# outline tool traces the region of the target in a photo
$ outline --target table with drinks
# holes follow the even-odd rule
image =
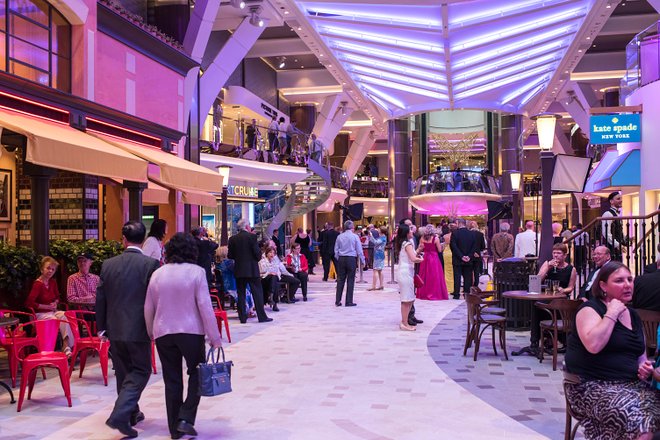
[[[560,293],[559,284],[546,286],[541,292],[531,292],[523,290],[511,291],[506,291],[502,293],[502,299],[507,312],[507,328],[515,330],[527,330],[531,329],[532,311],[535,302],[540,301],[546,302],[555,299],[564,299],[567,297],[565,293]],[[539,341],[531,341],[531,345],[520,350],[511,352],[514,357],[523,354],[537,355],[533,347],[534,343]]]

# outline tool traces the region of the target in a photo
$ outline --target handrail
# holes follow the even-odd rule
[[[649,219],[660,214],[660,210],[657,210],[652,213],[645,216],[631,216],[609,217],[597,217],[591,221],[581,229],[569,237],[565,238],[562,243],[566,244],[573,241],[576,238],[584,233],[586,233],[588,229],[597,222],[603,220],[607,221],[618,220],[644,220]]]

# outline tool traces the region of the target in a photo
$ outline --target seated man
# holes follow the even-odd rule
[[[286,268],[276,255],[274,247],[268,246],[264,251],[263,257],[259,263],[260,275],[261,275],[263,288],[266,296],[269,291],[271,295],[271,303],[273,312],[279,310],[277,306],[280,283],[286,283],[289,291],[289,297],[282,301],[287,303],[296,302],[294,296],[301,282],[288,272]]]
[[[594,281],[600,270],[600,268],[610,261],[611,261],[611,256],[610,249],[605,246],[597,246],[592,253],[592,257],[595,267],[590,273],[580,290],[578,298],[586,302],[587,301],[593,298],[591,293]]]
[[[94,310],[96,298],[96,293],[97,287],[100,281],[100,276],[90,273],[90,269],[95,255],[89,252],[85,252],[77,257],[77,264],[79,271],[68,278],[67,283],[67,300],[70,305],[83,310]]]

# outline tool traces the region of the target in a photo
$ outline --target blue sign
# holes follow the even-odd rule
[[[609,144],[635,142],[641,142],[641,114],[621,114],[619,115],[596,115],[590,117],[590,144]]]

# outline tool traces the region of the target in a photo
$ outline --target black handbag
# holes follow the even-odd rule
[[[215,396],[231,392],[231,371],[232,361],[225,361],[225,356],[224,351],[221,346],[217,351],[212,348],[207,353],[206,363],[197,365],[199,381],[199,396]],[[219,362],[219,353],[222,353],[222,362]],[[214,359],[214,352],[217,353]]]

